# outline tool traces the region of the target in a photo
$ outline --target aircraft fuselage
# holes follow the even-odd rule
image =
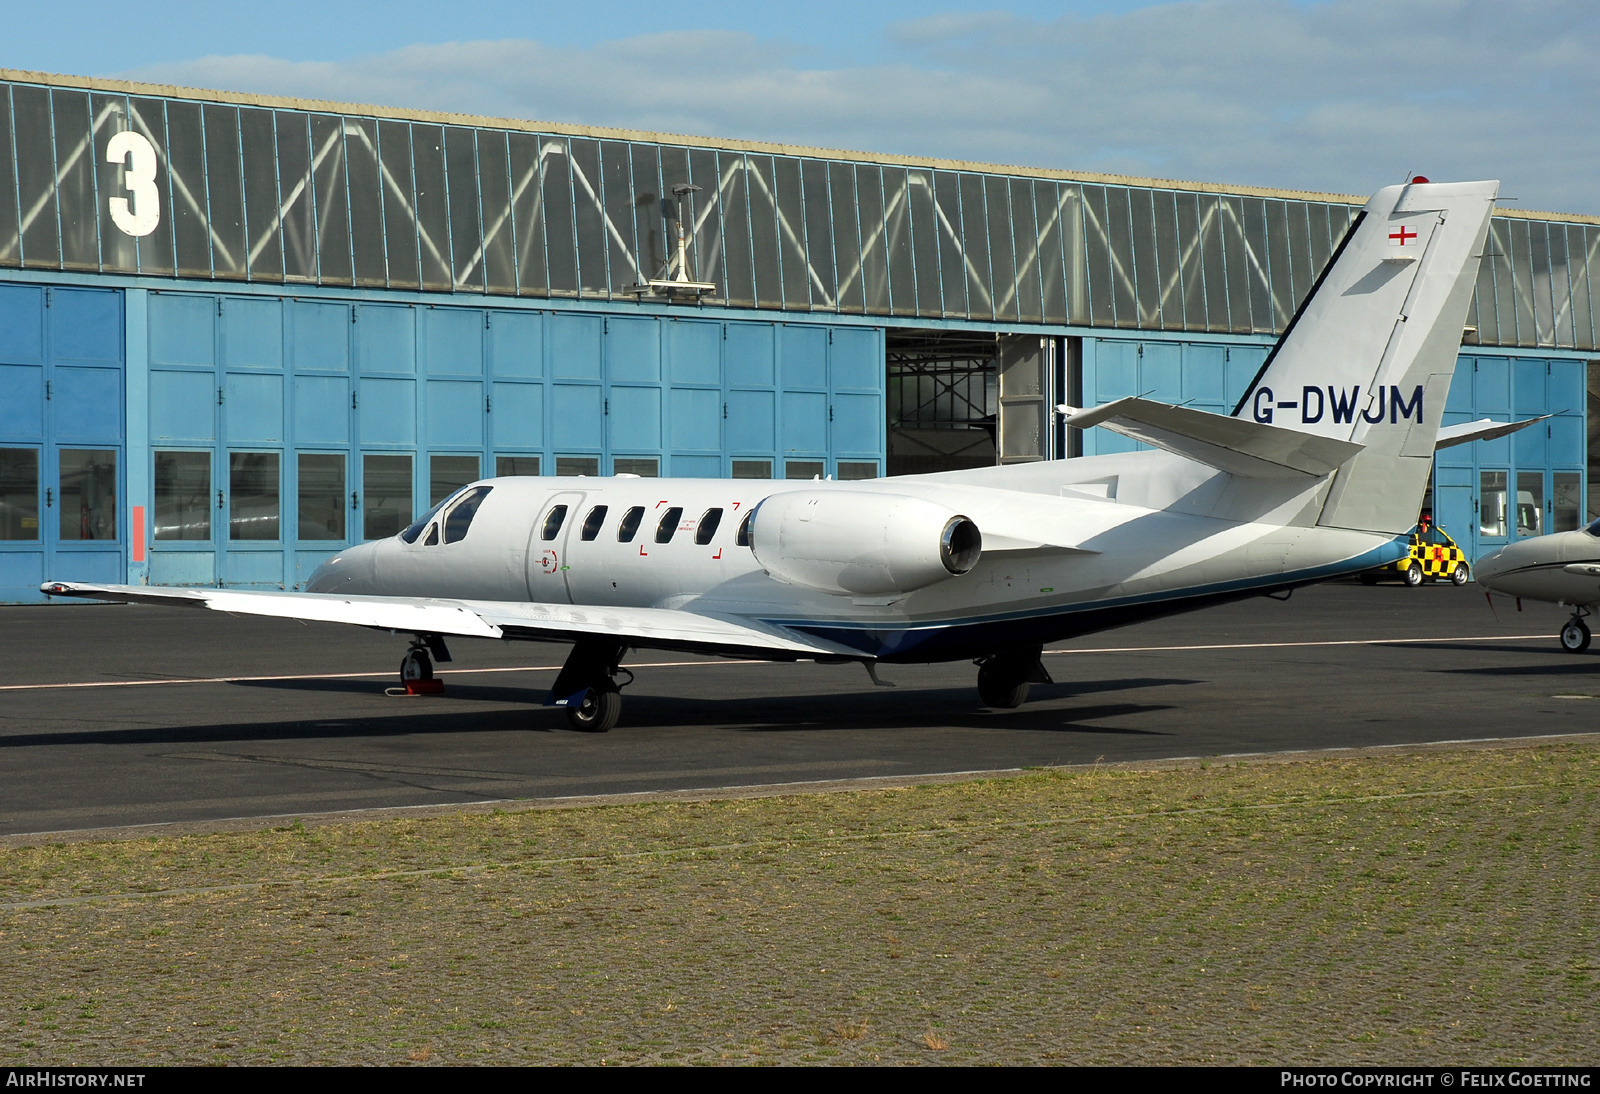
[[[889,661],[934,661],[974,657],[1358,571],[1394,545],[1390,536],[1208,516],[1095,496],[1080,484],[1036,493],[1039,470],[996,468],[980,486],[958,476],[921,476],[853,482],[600,478],[505,478],[473,485],[490,487],[463,538],[447,543],[448,506],[426,521],[412,543],[399,536],[350,548],[315,572],[308,592],[645,608],[681,608],[760,621],[825,639],[856,656]],[[986,538],[982,556],[971,570],[914,590],[869,596],[832,594],[782,581],[739,539],[748,519],[764,500],[797,491],[925,498],[973,519]],[[1100,479],[1090,486],[1139,494],[1137,471],[1157,471],[1175,461],[1163,452],[1140,452],[1073,461],[1074,479]],[[1188,492],[1199,509],[1216,509],[1226,497],[1226,476],[1213,473]],[[1012,482],[1016,491],[994,489],[995,479]]]

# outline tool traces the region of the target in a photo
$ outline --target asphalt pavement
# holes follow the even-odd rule
[[[487,801],[713,788],[1060,765],[1591,732],[1600,708],[1600,649],[1565,654],[1554,638],[1567,614],[1556,606],[1499,599],[1491,609],[1481,589],[1340,583],[1301,590],[1286,602],[1260,598],[1060,643],[1044,659],[1057,684],[1037,686],[1023,708],[1001,712],[980,706],[972,665],[891,666],[879,673],[896,687],[875,687],[859,665],[749,663],[652,653],[635,657],[620,726],[606,735],[573,733],[560,711],[540,706],[566,651],[559,645],[453,640],[443,697],[390,697],[405,638],[335,625],[240,617],[194,609],[74,604],[0,608],[8,670],[0,678],[0,835]]]

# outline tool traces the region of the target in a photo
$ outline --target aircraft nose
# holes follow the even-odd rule
[[[1509,544],[1477,560],[1473,568],[1473,574],[1477,583],[1487,588],[1495,588],[1494,582],[1500,576],[1517,567],[1518,562],[1516,557],[1520,544]]]
[[[305,587],[307,592],[320,593],[358,593],[367,591],[374,574],[374,552],[370,543],[350,547],[319,565],[307,581]]]

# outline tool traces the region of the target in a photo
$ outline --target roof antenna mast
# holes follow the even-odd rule
[[[684,199],[702,188],[685,182],[672,185],[672,218],[676,223],[677,246],[676,255],[676,275],[672,271],[673,262],[669,260],[663,277],[652,278],[641,284],[627,286],[627,290],[642,299],[647,296],[664,297],[670,301],[685,298],[698,301],[716,289],[716,284],[690,279],[686,235],[684,224]],[[662,203],[664,210],[668,203],[664,199]]]

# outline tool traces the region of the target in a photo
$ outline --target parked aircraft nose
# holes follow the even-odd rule
[[[1480,560],[1473,570],[1478,583],[1488,589],[1508,595],[1543,597],[1543,587],[1552,568],[1560,569],[1565,536],[1553,535],[1532,538],[1508,544]]]
[[[1472,568],[1475,581],[1487,588],[1493,588],[1492,582],[1500,575],[1514,567],[1514,560],[1507,560],[1507,552],[1512,551],[1517,545],[1512,544],[1499,549],[1478,559]]]
[[[318,566],[306,583],[306,591],[314,593],[339,593],[354,594],[370,592],[374,576],[375,544],[363,544],[348,548]]]

